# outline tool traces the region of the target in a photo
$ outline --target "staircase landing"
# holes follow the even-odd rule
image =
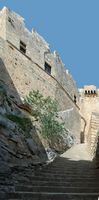
[[[84,160],[89,161],[91,161],[91,157],[88,152],[87,148],[87,144],[77,144],[79,145],[75,145],[67,151],[60,156],[66,158],[68,158],[66,159],[77,161],[83,160],[84,162]]]

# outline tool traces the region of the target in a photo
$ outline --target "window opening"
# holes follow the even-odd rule
[[[47,63],[45,61],[45,68],[46,74],[47,72],[50,76],[51,74],[51,66]]]
[[[85,94],[87,94],[87,90],[85,90]]]
[[[76,95],[74,95],[74,102],[76,103],[77,102]]]
[[[26,44],[24,42],[20,41],[20,51],[25,54],[26,52]]]
[[[88,93],[90,96],[90,91],[88,89]]]
[[[94,89],[94,94],[96,94],[96,91]]]
[[[8,18],[8,22],[10,22],[10,23],[13,27],[14,29],[14,20],[9,17]]]

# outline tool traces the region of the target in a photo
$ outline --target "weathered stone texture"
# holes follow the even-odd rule
[[[90,123],[88,135],[87,139],[88,143],[89,150],[93,158],[95,155],[97,146],[97,142],[99,129],[99,113],[92,113]]]
[[[5,6],[0,12],[0,37],[4,38],[5,40],[6,34],[6,11],[5,13],[6,9]]]
[[[6,33],[5,35],[0,34],[3,39],[10,42],[4,42],[2,39],[1,46],[1,57],[3,57],[4,62],[8,72],[20,95],[24,92],[24,96],[31,88],[35,89],[39,89],[42,93],[42,89],[44,92],[44,94],[50,95],[55,97],[55,93],[57,82],[66,90],[69,95],[74,101],[74,95],[76,95],[78,101],[78,91],[76,87],[76,85],[73,79],[70,74],[68,74],[64,68],[64,66],[59,56],[56,52],[53,55],[50,51],[49,46],[45,40],[34,30],[33,30],[31,34],[25,27],[24,23],[24,19],[17,14],[13,12],[6,8],[5,8],[0,12],[1,16],[5,21],[7,23],[2,25],[2,30]],[[19,50],[20,46],[20,43],[21,39],[26,45],[26,56],[22,54]],[[51,67],[51,76],[50,76],[43,71],[44,69],[44,63],[47,62]],[[20,86],[19,84],[20,81]]]
[[[79,134],[81,130],[81,124],[77,122],[79,121],[80,123],[80,115],[78,114],[78,110],[74,108],[69,108],[71,109],[68,109],[62,112],[63,111],[59,112],[59,116],[61,120],[65,122],[65,128],[67,129],[72,133],[73,133],[76,139],[75,141],[76,143],[80,143],[80,134]]]
[[[79,103],[80,111],[82,115],[85,119],[87,123],[86,125],[85,132],[85,142],[87,142],[88,130],[89,132],[90,124],[91,116],[93,112],[97,113],[99,109],[99,96],[98,91],[97,89],[97,94],[87,94],[86,96],[85,92],[84,94],[85,90],[82,90],[80,93],[80,99]],[[94,88],[96,87],[91,87]],[[87,88],[89,88],[88,86]],[[90,90],[91,92],[91,89]]]
[[[89,85],[91,86],[85,86],[84,89],[81,89],[79,90],[80,94],[80,99],[79,104],[81,113],[85,120],[84,137],[84,142],[88,143],[88,147],[92,157],[93,158],[95,157],[97,160],[96,150],[96,148],[98,152],[99,145],[98,147],[97,145],[98,141],[99,123],[99,91],[94,85]],[[83,121],[81,121],[81,128],[83,125]],[[98,161],[99,163],[99,159],[98,157]]]
[[[12,87],[13,93],[15,88],[17,88],[17,92],[21,97],[26,96],[29,92],[31,90],[38,90],[45,95],[51,95],[54,99],[55,93],[55,81],[46,73],[34,63],[18,51],[16,49],[12,49],[11,46],[12,45],[9,45],[5,42],[0,39],[0,44],[1,42],[3,46],[3,50],[0,49],[1,52],[0,53],[2,59],[1,62],[1,70],[0,79],[6,80],[6,83]],[[13,88],[13,83],[14,84],[14,90]],[[3,52],[6,51],[6,54]]]
[[[0,39],[0,68],[1,72],[0,75],[0,79],[5,81],[10,87],[10,94],[14,95],[16,100],[17,96],[17,101],[28,95],[31,90],[38,90],[45,96],[50,96],[54,99],[56,99],[59,105],[59,110],[62,111],[73,108],[74,110],[74,115],[78,117],[76,118],[75,124],[80,124],[80,120],[79,109],[77,105],[78,103],[78,91],[75,82],[72,77],[68,72],[68,70],[65,70],[64,65],[61,60],[60,56],[55,52],[51,54],[48,43],[34,30],[32,30],[32,33],[27,30],[24,23],[24,19],[17,14],[13,12],[6,8],[4,8],[0,13],[0,27],[1,25],[0,34],[1,38]],[[20,51],[20,40],[26,44],[26,52],[25,54]],[[51,75],[45,72],[45,62],[51,66]],[[80,136],[80,131],[77,125],[77,131]],[[2,25],[2,18],[6,22]],[[76,104],[74,101],[74,95],[76,98]],[[2,34],[4,30],[5,34]]]
[[[44,64],[46,60],[50,65],[52,70],[51,71],[51,75],[57,79],[62,86],[66,89],[70,96],[71,95],[73,99],[74,97],[74,93],[78,98],[78,91],[76,87],[76,85],[70,74],[68,74],[64,68],[64,65],[61,60],[58,54],[56,53],[52,54],[50,51],[48,43],[34,30],[33,29],[32,33],[28,31],[25,27],[24,23],[24,19],[17,14],[5,8],[1,13],[2,18],[4,18],[6,22],[6,29],[5,27],[5,23],[2,27],[1,31],[5,29],[6,30],[6,34],[4,39],[10,42],[11,43],[18,49],[20,48],[20,41],[23,41],[26,45],[26,54],[33,62],[38,64],[43,70],[44,68]],[[2,34],[1,32],[1,36],[2,38]],[[9,20],[10,18],[10,22]]]

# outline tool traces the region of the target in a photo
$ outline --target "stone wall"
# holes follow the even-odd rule
[[[1,25],[0,34],[0,73],[0,79],[5,81],[10,87],[10,94],[17,96],[17,100],[23,99],[27,94],[28,96],[30,90],[38,90],[45,96],[50,96],[58,102],[60,111],[65,111],[63,110],[74,108],[74,116],[78,115],[75,123],[80,125],[80,118],[78,104],[79,97],[77,88],[75,82],[72,77],[64,67],[64,65],[59,56],[56,52],[51,53],[48,43],[33,29],[30,33],[25,26],[24,21],[22,17],[6,8],[4,8],[0,13],[0,27]],[[20,50],[20,40],[26,44],[26,53],[22,53]],[[46,73],[45,68],[45,61],[51,66],[51,74]],[[78,126],[77,131],[78,135],[80,134]],[[74,95],[76,98],[76,104],[74,101]],[[1,23],[3,18],[4,24]],[[4,30],[5,34],[2,34]]]
[[[5,13],[6,9],[5,6],[0,12],[0,37],[1,37],[5,39],[6,37],[6,11]]]
[[[96,90],[96,94],[85,94],[85,92],[86,88],[89,90],[87,91],[91,91],[90,92],[94,90],[91,90],[97,88],[94,86],[90,86],[92,87],[86,87],[85,88],[80,90],[80,100],[79,102],[80,112],[85,119],[86,121],[85,136],[85,142],[87,142],[88,132],[89,132],[90,124],[91,117],[93,112],[97,113],[99,109],[99,93],[97,89]]]
[[[74,134],[76,140],[75,141],[76,143],[80,143],[80,134],[79,134],[81,130],[81,124],[77,122],[80,122],[81,117],[82,116],[78,115],[78,111],[76,108],[76,110],[73,108],[69,108],[71,109],[68,109],[62,112],[62,111],[58,113],[61,120],[65,122],[65,128],[69,130],[72,134]]]
[[[49,44],[34,30],[31,32],[25,27],[24,20],[22,17],[10,10],[6,8],[4,8],[1,12],[1,18],[3,18],[6,22],[6,26],[4,23],[2,26],[1,31],[0,29],[1,34],[0,34],[2,38],[2,30],[5,30],[6,34],[5,33],[5,37],[3,36],[4,39],[12,44],[19,50],[20,48],[20,41],[24,42],[26,45],[26,56],[28,56],[33,62],[38,64],[43,70],[44,68],[44,64],[47,60],[47,62],[51,67],[51,75],[56,78],[59,82],[67,91],[73,99],[75,94],[78,99],[78,91],[75,82],[69,73],[65,70],[64,65],[61,60],[59,56],[56,52],[52,53],[50,51]]]
[[[6,78],[6,83],[11,87],[13,92],[13,83],[14,85],[14,91],[16,87],[17,89],[17,93],[20,94],[21,97],[28,95],[29,91],[34,90],[38,90],[46,96],[50,96],[57,99],[58,102],[60,106],[60,109],[64,110],[71,107],[77,107],[73,101],[73,100],[67,92],[59,83],[54,77],[50,76],[38,65],[25,56],[19,51],[15,48],[9,43],[8,43],[1,38],[0,39],[0,50],[1,64],[1,68],[0,79],[5,80]],[[6,55],[5,53],[6,51]]]
[[[0,79],[6,79],[6,83],[9,85],[13,93],[13,85],[14,83],[14,88],[17,88],[17,93],[22,97],[28,95],[29,91],[34,90],[40,90],[41,93],[43,93],[43,95],[50,96],[50,94],[53,98],[55,97],[56,83],[46,72],[36,64],[30,60],[19,51],[11,45],[5,41],[0,38],[0,46],[2,46],[2,48],[0,48],[0,56],[2,60],[1,68]],[[5,53],[6,51],[6,55]],[[9,75],[9,79],[8,77]]]
[[[99,128],[99,113],[92,113],[92,114],[90,122],[89,130],[88,135],[88,141],[87,139],[88,143],[88,147],[92,157],[94,158],[96,153],[97,143]]]

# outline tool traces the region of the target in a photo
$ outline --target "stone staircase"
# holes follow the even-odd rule
[[[87,141],[88,139],[88,145],[90,153],[93,159],[93,157],[94,157],[96,152],[97,144],[98,140],[97,142],[98,137],[96,136],[98,136],[99,126],[99,113],[97,113],[93,112],[91,116],[90,125],[88,137]]]
[[[86,145],[82,144],[73,147],[65,153],[60,157],[57,157],[53,162],[48,165],[42,167],[38,167],[38,169],[34,167],[22,169],[14,169],[12,175],[12,180],[11,178],[6,176],[7,175],[1,175],[0,178],[0,184],[1,188],[0,199],[11,200],[98,200],[99,192],[99,169],[96,169],[94,165],[91,161],[86,149]]]

